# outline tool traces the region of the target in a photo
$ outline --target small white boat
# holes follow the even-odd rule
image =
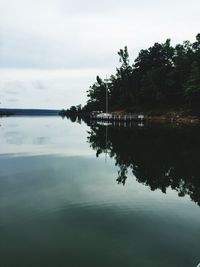
[[[103,119],[104,120],[113,118],[112,117],[112,115],[108,113],[100,113],[102,114],[98,114],[97,117],[99,119]]]

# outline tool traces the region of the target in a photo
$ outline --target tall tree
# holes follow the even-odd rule
[[[88,107],[92,110],[98,110],[105,111],[106,93],[106,84],[98,75],[96,78],[96,81],[90,88],[87,92],[88,93],[87,95],[89,99],[87,103]]]
[[[110,88],[111,98],[112,102],[111,103],[114,107],[118,108],[131,104],[130,101],[130,94],[132,86],[132,67],[130,66],[129,59],[129,55],[128,50],[126,45],[124,49],[120,49],[118,53],[119,57],[119,62],[122,63],[120,67],[116,69],[116,74],[111,76],[110,79],[111,82],[109,86]]]
[[[191,105],[199,105],[200,97],[200,68],[197,62],[195,61],[194,61],[191,67],[191,71],[188,79],[185,85],[185,92],[188,99]]]
[[[200,34],[198,34],[194,43],[186,41],[173,47],[169,38],[163,43],[156,43],[147,49],[142,49],[132,65],[130,63],[128,50],[126,46],[118,51],[120,66],[116,69],[116,73],[110,76],[109,81],[102,80],[98,75],[96,81],[87,92],[89,99],[85,108],[88,110],[105,110],[106,85],[108,88],[109,102],[110,110],[125,109],[149,108],[174,107],[188,103],[197,106],[200,100],[199,97],[199,85],[200,53]]]

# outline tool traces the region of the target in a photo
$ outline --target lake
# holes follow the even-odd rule
[[[0,267],[68,267],[122,267],[178,267],[196,267],[200,261],[200,127],[178,127],[162,125],[105,125],[80,121],[73,122],[59,117],[9,117],[0,119]]]

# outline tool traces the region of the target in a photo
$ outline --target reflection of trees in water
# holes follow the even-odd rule
[[[68,115],[70,114],[68,114],[64,115],[66,114],[62,115],[62,113],[60,114],[63,119],[66,117],[68,118],[66,119],[68,119],[72,122],[76,122],[80,124],[81,124],[82,119],[81,116],[76,114],[76,113]]]
[[[167,188],[170,187],[178,192],[179,196],[189,195],[193,201],[198,203],[200,206],[200,160],[199,156],[200,146],[200,128],[182,128],[158,127],[146,127],[142,128],[136,127],[129,128],[108,126],[107,145],[106,142],[106,133],[105,126],[93,125],[89,133],[88,140],[91,146],[96,152],[97,157],[102,153],[108,152],[109,156],[115,159],[116,164],[119,168],[118,173],[117,182],[125,185],[127,177],[128,169],[130,169],[135,176],[138,182],[142,183],[148,186],[153,190],[159,189],[164,193],[166,193]]]

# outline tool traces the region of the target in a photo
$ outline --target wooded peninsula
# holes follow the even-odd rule
[[[85,106],[81,107],[81,105],[75,106],[61,112],[62,115],[79,114],[85,114],[94,111],[101,111],[105,112],[106,94],[106,89],[108,99],[110,112],[122,112],[127,113],[142,112],[149,115],[160,116],[174,116],[182,117],[193,116],[197,119],[200,113],[200,34],[197,34],[195,42],[185,41],[181,44],[177,44],[176,46],[172,46],[170,38],[163,43],[156,43],[148,49],[141,50],[138,55],[133,64],[130,63],[128,49],[126,46],[118,52],[119,58],[120,66],[116,68],[116,73],[111,75],[107,80],[97,76],[95,83],[91,86],[87,92],[88,100]]]

